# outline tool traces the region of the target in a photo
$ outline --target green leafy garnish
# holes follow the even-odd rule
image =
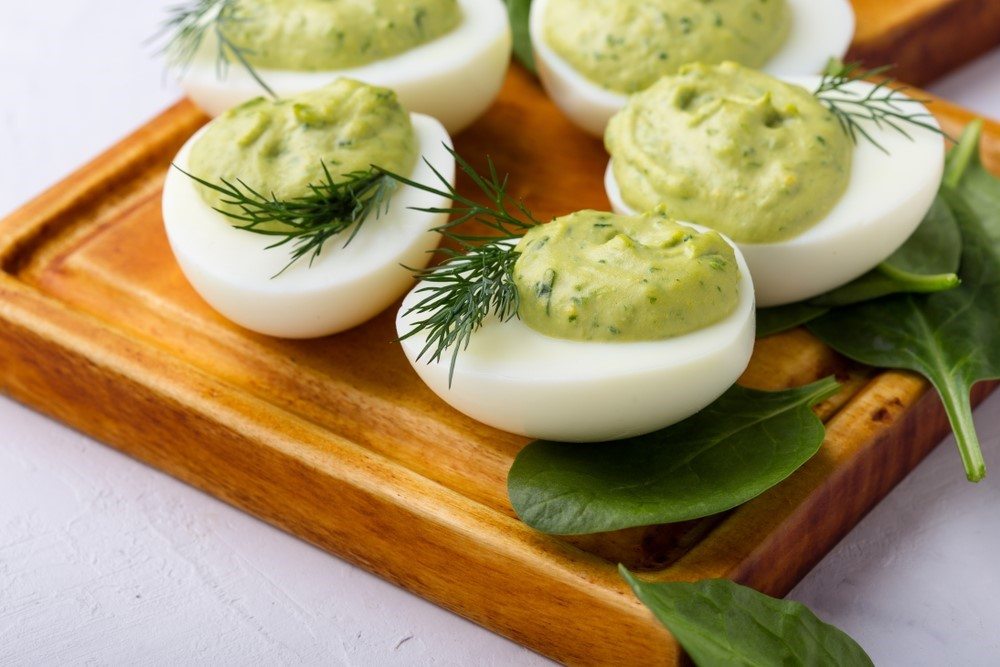
[[[864,128],[864,123],[870,121],[877,129],[890,128],[909,138],[907,127],[918,127],[939,134],[943,134],[924,105],[928,100],[914,99],[905,94],[908,88],[889,78],[884,78],[863,94],[850,87],[851,82],[883,76],[892,66],[864,69],[860,63],[843,64],[832,60],[813,94],[825,106],[833,113],[845,134],[856,144],[862,138],[884,152],[888,151]]]
[[[232,61],[237,62],[270,97],[278,97],[247,59],[251,52],[233,42],[227,35],[227,27],[243,19],[237,9],[237,0],[193,0],[185,4],[175,6],[169,9],[168,17],[154,39],[165,38],[167,42],[161,50],[171,65],[182,71],[186,70],[202,46],[206,35],[213,35],[216,41],[216,72],[219,79],[224,78]]]
[[[712,579],[691,583],[680,582],[650,583],[638,579],[620,564],[619,571],[639,599],[674,636],[698,667],[767,666],[807,665],[818,667],[872,667],[873,663],[862,647],[841,630],[820,620],[810,609],[798,602],[776,599],[728,580]]]
[[[836,393],[840,385],[831,377],[803,387],[770,393],[734,386],[708,407],[682,422],[650,434],[614,442],[586,444],[536,441],[521,450],[508,475],[508,492],[515,511],[524,522],[539,531],[556,534],[582,534],[695,519],[725,511],[750,500],[786,478],[819,451],[826,429],[810,408]]]
[[[758,309],[756,313],[756,338],[762,338],[795,328],[815,319],[828,312],[830,308],[811,304],[810,302],[798,302],[782,306]]]
[[[488,176],[483,176],[452,149],[448,148],[458,167],[486,197],[488,203],[482,204],[458,192],[452,184],[431,166],[439,186],[428,185],[388,172],[384,173],[401,183],[452,200],[452,206],[445,208],[417,208],[422,211],[448,214],[451,219],[444,225],[433,230],[453,242],[459,249],[445,248],[437,250],[446,257],[440,265],[415,272],[424,285],[417,290],[423,297],[404,314],[417,314],[422,317],[400,338],[405,339],[422,333],[426,334],[426,343],[418,356],[432,363],[439,361],[444,353],[451,349],[449,384],[452,378],[458,354],[468,346],[471,337],[491,314],[504,320],[516,316],[519,300],[513,277],[514,265],[519,255],[511,242],[539,223],[522,201],[514,199],[508,192],[508,177],[499,175],[492,160],[488,159]],[[488,234],[464,232],[458,226],[474,221],[487,228]]]
[[[530,72],[535,73],[535,65],[529,30],[531,0],[506,0],[513,39],[513,51],[516,59]]]
[[[467,347],[472,335],[490,314],[506,320],[516,316],[519,300],[512,273],[518,255],[512,242],[538,223],[524,203],[509,195],[507,175],[501,177],[489,158],[487,176],[481,175],[450,147],[445,146],[461,171],[485,195],[486,204],[462,195],[438,169],[425,160],[437,183],[430,186],[373,165],[367,170],[349,173],[335,181],[326,164],[322,164],[324,180],[309,185],[306,196],[284,199],[266,195],[238,179],[213,182],[175,167],[191,179],[221,195],[216,211],[238,222],[237,229],[278,238],[268,249],[291,245],[291,260],[283,270],[303,257],[318,258],[326,242],[349,231],[344,246],[348,245],[368,219],[386,211],[397,183],[451,200],[448,207],[413,207],[422,212],[447,214],[450,220],[433,230],[455,245],[434,250],[445,258],[437,267],[414,270],[416,277],[425,283],[419,290],[423,297],[406,313],[422,315],[403,339],[425,332],[428,340],[417,358],[427,357],[428,363],[438,362],[446,351],[451,351],[450,380],[459,352]],[[461,228],[468,222],[487,228],[485,234]]]
[[[416,313],[422,316],[400,340],[408,338],[426,331],[426,342],[416,359],[423,358],[426,354],[428,363],[437,362],[447,350],[451,350],[449,381],[450,385],[459,352],[467,348],[473,334],[491,313],[504,322],[516,316],[519,304],[519,296],[513,280],[513,268],[519,254],[510,243],[490,242],[463,252],[447,251],[448,259],[436,268],[420,271],[419,277],[425,285],[417,290],[423,297],[406,312]]]
[[[323,162],[324,181],[308,185],[309,194],[289,199],[278,199],[274,195],[266,196],[241,180],[231,181],[224,179],[214,183],[175,167],[194,181],[220,194],[220,206],[215,207],[216,211],[240,223],[234,226],[239,230],[276,237],[277,241],[266,248],[271,249],[291,244],[291,259],[282,272],[304,256],[308,256],[310,264],[320,255],[326,242],[333,238],[350,232],[344,242],[345,247],[352,241],[370,216],[378,217],[387,211],[396,182],[393,177],[375,167],[347,174],[336,180]]]
[[[952,289],[960,283],[957,275],[961,254],[961,234],[956,220],[949,207],[939,195],[935,200],[922,222],[904,244],[874,270],[850,283],[811,300],[812,304],[827,306],[843,306],[870,300],[895,293],[930,293]]]
[[[763,337],[807,323],[825,314],[832,308],[860,303],[899,293],[930,293],[952,289],[961,282],[957,274],[961,255],[961,234],[955,216],[940,194],[915,232],[898,250],[875,269],[846,285],[804,302],[757,310],[757,337]]]
[[[968,127],[960,142],[961,155],[970,155],[956,177],[951,171],[954,189],[946,185],[943,190],[946,202],[958,222],[962,235],[961,286],[953,290],[924,296],[913,295],[897,296],[836,310],[810,323],[810,330],[837,351],[862,363],[880,367],[906,369],[921,373],[935,386],[941,396],[953,428],[968,480],[977,482],[985,476],[985,465],[972,418],[970,391],[975,382],[1000,378],[1000,182],[982,167],[976,151],[969,151],[968,146],[978,146],[981,122],[977,121]]]

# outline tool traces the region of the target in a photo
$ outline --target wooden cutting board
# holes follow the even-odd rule
[[[856,12],[857,28],[847,61],[861,60],[871,67],[894,63],[893,76],[915,85],[925,84],[982,54],[1000,43],[1000,3],[996,0],[851,0]]]
[[[540,535],[517,521],[506,498],[505,473],[525,440],[475,423],[450,409],[421,384],[394,343],[392,310],[352,332],[316,341],[283,341],[248,333],[220,318],[201,301],[182,278],[165,242],[159,206],[163,176],[176,150],[207,119],[183,101],[0,224],[0,390],[238,507],[555,659],[579,664],[677,662],[678,646],[617,578],[617,561],[665,581],[727,576],[772,594],[783,595],[944,436],[948,426],[935,395],[915,375],[862,368],[839,357],[801,329],[760,341],[743,383],[773,390],[836,374],[844,383],[842,394],[818,407],[829,428],[821,453],[787,481],[732,513],[711,519],[570,539]],[[607,204],[601,181],[606,157],[599,141],[584,136],[565,121],[525,73],[515,67],[490,114],[456,140],[458,150],[481,169],[489,152],[539,218]],[[1000,171],[1000,125],[988,122],[984,147],[987,166]],[[957,133],[970,115],[944,102],[933,106],[949,132]],[[953,474],[963,474],[957,455]]]

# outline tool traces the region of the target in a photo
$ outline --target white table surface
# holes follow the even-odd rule
[[[329,664],[544,665],[544,659],[6,399],[0,397],[0,664]],[[948,439],[876,509],[790,594],[857,638],[879,665],[984,665],[1000,663],[1000,566],[1000,393],[977,410],[976,419],[993,476],[977,486],[965,482],[952,439]],[[41,4],[5,2],[0,20],[0,214],[6,213],[115,141],[178,97],[142,40],[154,31],[167,0],[51,0]],[[939,83],[933,90],[990,116],[1000,117],[1000,54],[998,50]]]

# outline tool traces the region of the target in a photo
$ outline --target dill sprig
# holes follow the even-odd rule
[[[414,208],[420,211],[434,213],[447,213],[450,217],[450,221],[432,230],[468,249],[485,241],[518,238],[528,229],[540,224],[522,201],[511,196],[508,190],[508,175],[500,176],[491,158],[487,158],[488,176],[481,175],[450,146],[444,147],[455,160],[456,165],[487,198],[488,204],[483,204],[463,195],[428,161],[424,159],[441,187],[429,185],[383,170],[384,174],[405,185],[451,200],[452,206],[440,208]],[[464,233],[455,228],[473,219],[497,233],[485,235]]]
[[[367,219],[373,215],[376,219],[388,209],[392,194],[397,185],[396,179],[377,167],[349,173],[335,180],[324,161],[322,165],[324,176],[322,181],[309,185],[309,194],[289,199],[278,199],[273,193],[267,197],[238,178],[235,182],[222,178],[217,184],[177,168],[198,183],[220,194],[220,206],[214,207],[216,211],[243,224],[234,225],[237,229],[278,238],[276,242],[266,247],[270,249],[291,244],[291,259],[278,275],[301,258],[308,256],[310,265],[321,253],[325,244],[332,238],[349,232],[344,242],[345,247],[353,240]]]
[[[418,289],[421,299],[406,311],[406,315],[416,314],[420,316],[409,331],[399,337],[403,340],[424,332],[427,339],[416,359],[427,357],[427,363],[438,362],[446,351],[451,350],[449,369],[449,387],[452,380],[459,352],[467,348],[473,335],[491,314],[503,321],[507,321],[516,316],[519,304],[518,294],[513,278],[513,269],[519,255],[512,240],[487,242],[475,247],[469,247],[463,252],[445,249],[446,260],[436,267],[418,271],[417,276],[424,285]]]
[[[884,153],[888,152],[862,125],[862,121],[871,121],[880,129],[887,126],[908,138],[913,139],[904,126],[918,127],[943,135],[939,127],[927,121],[933,117],[924,106],[929,100],[913,98],[905,94],[909,87],[896,84],[895,80],[883,76],[892,66],[864,69],[860,63],[845,64],[833,61],[824,74],[814,94],[836,117],[842,129],[855,144],[862,138],[870,142]],[[864,94],[854,90],[849,85],[852,81],[883,77]]]
[[[216,73],[218,78],[224,78],[232,61],[237,62],[270,97],[278,98],[249,61],[248,57],[253,52],[234,43],[226,33],[227,26],[242,20],[236,5],[236,0],[193,0],[185,4],[177,5],[168,9],[168,17],[153,40],[165,37],[167,41],[160,52],[166,56],[169,63],[184,73],[200,49],[207,34],[214,34],[217,42],[216,59]]]
[[[310,185],[310,195],[286,200],[265,196],[241,180],[214,183],[177,168],[198,183],[222,195],[216,211],[241,223],[238,229],[280,238],[269,249],[293,243],[292,259],[284,269],[308,254],[312,263],[329,239],[350,230],[345,246],[354,238],[363,223],[374,213],[376,218],[387,209],[393,189],[400,184],[448,199],[452,205],[443,207],[412,207],[417,211],[449,215],[447,222],[431,230],[456,245],[431,251],[444,257],[439,266],[423,269],[411,269],[423,285],[418,289],[422,298],[405,313],[421,316],[400,340],[424,333],[427,340],[417,359],[427,357],[428,363],[438,362],[447,351],[451,350],[449,385],[459,352],[467,348],[472,336],[491,314],[506,322],[517,315],[519,300],[512,273],[519,254],[514,245],[524,232],[540,223],[522,201],[510,196],[507,176],[500,177],[492,160],[488,158],[488,176],[481,175],[450,147],[446,146],[457,166],[486,197],[487,203],[481,203],[460,193],[440,171],[424,159],[438,183],[424,184],[376,166],[346,175],[336,182],[323,162],[324,181]],[[475,232],[460,227],[473,222],[486,227],[489,233]]]
[[[439,362],[444,353],[450,350],[449,385],[452,381],[458,354],[468,347],[472,337],[490,314],[506,322],[517,315],[519,299],[513,278],[513,269],[519,255],[514,243],[524,232],[540,223],[522,201],[511,196],[508,190],[508,175],[500,177],[492,160],[488,158],[488,176],[481,175],[450,147],[446,147],[460,169],[487,198],[488,204],[482,204],[460,193],[441,173],[425,160],[441,187],[420,183],[395,174],[385,173],[401,183],[451,200],[452,206],[445,207],[415,208],[424,212],[449,214],[451,220],[433,230],[456,244],[458,249],[442,248],[435,251],[445,257],[438,266],[414,271],[423,284],[418,290],[422,298],[404,314],[421,316],[400,339],[406,339],[423,333],[427,340],[417,358],[427,357],[427,363]],[[471,221],[479,222],[493,233],[485,234],[462,231],[458,226]]]

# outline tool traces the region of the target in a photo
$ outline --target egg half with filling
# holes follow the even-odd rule
[[[488,108],[498,93],[510,60],[511,36],[505,5],[499,0],[235,0],[226,4],[216,21],[221,35],[243,55],[263,81],[281,98],[317,88],[340,76],[395,90],[404,108],[437,118],[452,134],[466,127]],[[260,85],[227,46],[222,47],[230,64],[219,71],[219,39],[216,32],[208,30],[190,63],[178,71],[182,87],[196,104],[212,116],[263,93]]]
[[[752,272],[759,307],[776,306],[814,297],[859,277],[892,254],[914,231],[930,207],[943,174],[945,145],[937,123],[922,104],[895,92],[897,109],[916,115],[928,128],[904,124],[905,135],[885,125],[858,118],[857,142],[853,142],[834,113],[814,95],[821,77],[795,77],[784,81],[730,62],[714,66],[691,64],[635,96],[609,123],[604,142],[611,156],[604,182],[614,211],[628,213],[663,206],[672,216],[720,231],[738,244]],[[831,95],[843,100],[860,100],[874,88],[872,83],[853,80]]]
[[[628,96],[649,87],[662,76],[677,72],[681,66],[693,62],[715,64],[730,60],[780,76],[821,73],[831,57],[843,57],[854,35],[854,14],[849,0],[624,0],[534,0],[530,14],[530,35],[539,76],[551,98],[574,123],[591,134],[601,136],[610,117],[625,105]]]
[[[413,284],[412,273],[402,266],[424,267],[440,236],[428,230],[445,222],[446,215],[411,210],[447,206],[450,201],[405,185],[393,188],[388,203],[369,214],[358,227],[327,238],[318,257],[305,256],[291,263],[292,243],[270,248],[290,228],[282,222],[269,222],[258,229],[280,235],[259,234],[236,228],[244,223],[215,209],[239,216],[242,212],[219,193],[193,180],[192,175],[214,185],[224,181],[284,202],[310,195],[312,185],[323,182],[327,171],[335,183],[374,164],[419,182],[434,183],[432,164],[445,179],[453,180],[455,168],[447,132],[436,119],[404,111],[392,91],[342,78],[322,88],[281,101],[259,98],[230,110],[201,129],[180,150],[165,180],[162,204],[165,229],[175,257],[193,288],[219,313],[245,328],[279,337],[304,338],[328,335],[356,326],[385,309]]]
[[[512,278],[518,295],[516,318],[489,317],[470,337],[468,347],[458,351],[449,387],[450,349],[439,360],[427,364],[425,331],[410,335],[423,315],[414,308],[431,294],[432,284],[421,282],[405,298],[396,321],[405,354],[425,383],[447,403],[470,417],[500,429],[528,437],[581,442],[613,440],[653,431],[684,419],[710,404],[735,382],[747,366],[753,346],[755,317],[753,285],[740,251],[720,234],[697,226],[675,223],[661,209],[641,215],[629,216],[583,210],[531,229],[517,244]]]

